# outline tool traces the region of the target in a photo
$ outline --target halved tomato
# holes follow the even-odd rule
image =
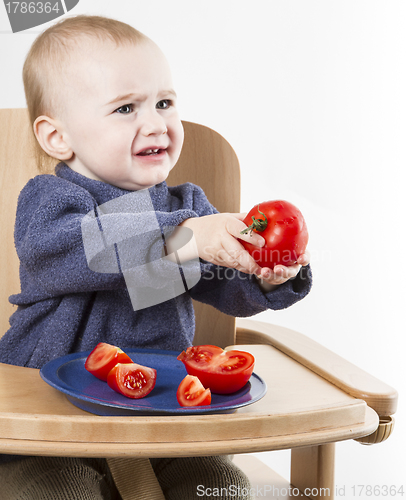
[[[211,394],[210,389],[205,389],[200,381],[197,377],[191,375],[187,375],[182,381],[179,386],[177,392],[177,397],[178,403],[182,406],[197,406],[210,405],[211,401]]]
[[[117,363],[109,373],[107,379],[107,383],[110,388],[123,395],[130,398],[137,399],[142,398],[149,394],[155,386],[156,380],[156,370],[152,368],[136,364],[137,363]]]
[[[85,369],[101,380],[106,381],[109,371],[118,363],[133,363],[132,359],[118,347],[105,343],[99,343],[92,351],[87,358],[85,364]]]
[[[207,345],[193,346],[182,352],[177,359],[183,362],[189,375],[197,376],[205,388],[210,388],[211,392],[221,394],[227,394],[232,393],[242,388],[247,382],[251,376],[254,368],[255,360],[253,356],[248,352],[232,350],[226,351],[217,346]]]

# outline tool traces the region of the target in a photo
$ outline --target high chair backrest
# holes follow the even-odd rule
[[[13,231],[18,194],[29,179],[38,174],[31,148],[32,140],[27,109],[0,109],[0,234],[1,238],[0,251],[0,337],[9,327],[9,318],[15,307],[8,302],[9,295],[19,292],[19,264],[14,245]],[[202,187],[211,203],[221,212],[238,212],[240,208],[240,177],[238,160],[232,148],[224,138],[209,128],[191,122],[183,122],[185,133],[185,141],[180,159],[168,178],[168,185],[175,185],[185,182],[192,182]],[[209,343],[221,346],[233,344],[235,339],[235,318],[224,314],[210,306],[195,302],[196,324],[195,344]]]

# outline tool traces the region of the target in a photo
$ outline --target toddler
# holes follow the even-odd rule
[[[0,362],[39,368],[52,359],[74,352],[89,350],[101,341],[120,346],[124,350],[131,348],[150,348],[182,351],[193,343],[194,327],[192,298],[212,305],[233,316],[250,316],[265,310],[286,308],[302,298],[310,291],[311,277],[308,255],[299,256],[298,264],[290,267],[277,266],[274,270],[259,267],[236,238],[246,239],[259,246],[265,244],[260,234],[242,235],[244,214],[221,214],[210,204],[201,188],[190,183],[168,188],[165,180],[179,158],[183,141],[183,130],[176,106],[176,95],[167,61],[158,47],[146,36],[123,22],[96,16],[78,16],[65,19],[49,28],[36,39],[26,59],[23,75],[29,113],[38,148],[38,157],[42,174],[29,181],[20,194],[15,229],[15,241],[20,263],[21,292],[9,298],[18,308],[10,319],[10,328],[0,341]],[[120,499],[106,460],[41,457],[3,457],[0,469],[2,488],[11,488],[16,498],[24,498],[27,491],[35,498]],[[228,457],[170,458],[150,460],[166,499],[195,499],[199,483],[220,488],[238,484],[241,490],[249,486],[247,479]],[[168,299],[136,307],[133,295],[137,295],[137,282],[156,277],[156,294],[164,287],[175,250],[185,268],[191,263],[198,266],[199,276],[184,294],[172,290]],[[92,248],[99,227],[118,228],[113,238],[124,240],[126,234],[138,255],[143,253],[140,242],[146,247],[143,266],[165,247],[168,258],[145,275],[131,273],[117,245],[113,240],[114,253]],[[44,173],[44,154],[59,161],[54,176]],[[152,219],[160,236],[145,229],[146,218]],[[146,192],[148,209],[139,209],[139,196]],[[187,245],[182,244],[182,230],[194,235]],[[224,275],[228,267],[238,270],[231,278]]]

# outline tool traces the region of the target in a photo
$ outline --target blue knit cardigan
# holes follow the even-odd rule
[[[227,269],[200,260],[201,279],[188,291],[160,304],[134,311],[122,272],[102,273],[91,270],[88,265],[84,249],[81,226],[83,218],[96,207],[131,192],[102,182],[89,179],[75,172],[63,163],[57,166],[55,175],[40,175],[29,181],[20,194],[15,227],[15,243],[20,262],[21,293],[10,296],[10,302],[18,307],[10,319],[10,328],[0,340],[0,362],[30,367],[40,368],[48,361],[67,354],[91,349],[100,341],[120,346],[124,350],[130,348],[151,348],[181,351],[192,344],[195,326],[192,298],[211,305],[228,314],[236,316],[250,316],[270,308],[275,310],[288,307],[304,297],[311,288],[311,274],[309,265],[294,279],[283,284],[266,294],[261,291],[254,277],[236,272],[227,274]],[[217,213],[216,209],[210,204],[201,188],[189,183],[171,188],[164,182],[148,189],[160,227],[172,227],[191,217],[196,217]],[[123,218],[128,220],[128,214],[123,214]]]

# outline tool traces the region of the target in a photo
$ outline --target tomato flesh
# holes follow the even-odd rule
[[[185,407],[210,405],[211,401],[211,393],[210,389],[205,389],[198,377],[190,375],[187,375],[182,381],[179,386],[177,392],[177,400],[180,405]]]
[[[99,343],[92,351],[87,358],[85,364],[85,369],[101,380],[106,381],[109,371],[118,363],[132,363],[131,358],[118,347],[105,343]]]
[[[155,386],[156,380],[156,370],[152,368],[136,364],[137,363],[118,363],[112,368],[107,377],[107,384],[115,391],[127,397],[134,399],[139,399],[144,397],[152,391]]]
[[[230,351],[225,351],[219,347],[210,345],[204,345],[190,347],[176,358],[183,362],[189,375],[193,375],[198,377],[204,387],[210,389],[212,393],[223,394],[227,394],[235,392],[242,388],[247,383],[253,372],[255,361],[254,357],[248,352],[232,350]]]
[[[258,220],[267,218],[266,228],[262,230],[258,230],[254,227],[251,231],[258,232],[265,240],[265,246],[261,247],[255,246],[245,241],[241,240],[240,241],[244,247],[261,267],[267,267],[272,269],[277,265],[290,266],[296,263],[299,256],[305,252],[309,237],[306,223],[302,214],[293,204],[283,200],[275,200],[261,203],[250,210],[243,222],[249,227],[253,222],[252,216]]]

